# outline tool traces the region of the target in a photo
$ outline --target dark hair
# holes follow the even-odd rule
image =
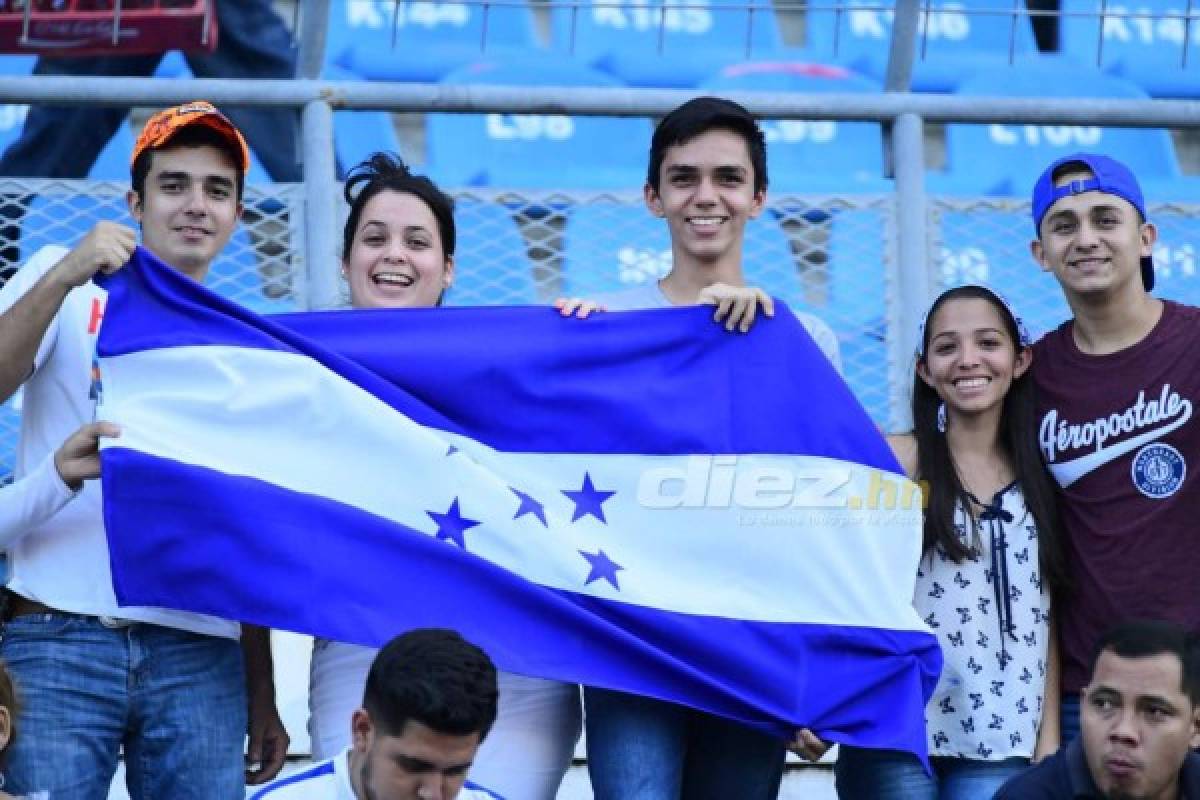
[[[437,223],[445,257],[451,256],[455,253],[456,235],[453,199],[439,189],[429,178],[413,174],[399,157],[386,152],[376,152],[350,170],[345,181],[344,198],[351,208],[344,229],[342,259],[348,260],[362,210],[371,198],[386,190],[414,195],[423,201],[433,214]]]
[[[1066,572],[1053,482],[1044,465],[1038,445],[1034,384],[1029,370],[1013,381],[1003,401],[999,430],[1000,442],[1020,483],[1025,503],[1037,527],[1042,578],[1057,596],[1066,588]],[[974,520],[973,506],[956,468],[945,435],[937,429],[937,413],[942,400],[933,388],[917,377],[913,386],[912,409],[918,462],[916,478],[926,482],[927,499],[924,518],[924,551],[939,548],[952,560],[959,562],[975,554],[954,529],[955,506],[961,504]],[[953,288],[940,295],[930,308],[921,343],[921,354],[928,353],[935,315],[946,302],[957,299],[984,299],[996,309],[1015,348],[1021,349],[1020,331],[1009,307],[987,288],[972,285]]]
[[[3,764],[5,756],[15,740],[17,732],[16,721],[19,710],[19,705],[14,684],[5,664],[0,661],[0,707],[6,708],[9,712],[10,724],[9,737],[7,745],[0,753],[0,764]]]
[[[144,200],[145,183],[151,169],[153,156],[157,152],[179,148],[195,148],[203,146],[211,146],[225,153],[235,166],[236,178],[236,199],[241,202],[244,190],[245,173],[236,166],[240,163],[241,153],[233,142],[216,130],[203,125],[193,125],[181,129],[165,143],[155,148],[149,148],[141,152],[134,161],[131,167],[131,188],[140,200]]]
[[[408,720],[414,720],[440,733],[463,736],[479,732],[481,741],[486,736],[496,718],[498,694],[496,670],[488,656],[478,647],[462,638],[457,632],[445,629],[416,629],[396,637],[381,649],[373,661],[366,682],[363,704],[373,723],[384,735],[399,736]]]
[[[1089,668],[1089,676],[1093,676],[1101,653],[1110,652],[1122,658],[1142,658],[1165,654],[1175,655],[1180,660],[1182,677],[1181,688],[1193,705],[1200,705],[1200,637],[1176,624],[1164,621],[1142,620],[1131,620],[1116,625],[1108,630],[1101,636],[1093,653]]]
[[[657,192],[660,186],[660,170],[668,148],[685,143],[709,130],[718,129],[730,131],[742,137],[746,144],[754,174],[754,191],[759,192],[765,189],[768,183],[765,137],[756,120],[746,109],[734,102],[721,98],[705,96],[689,100],[666,115],[658,124],[652,138],[646,182]]]

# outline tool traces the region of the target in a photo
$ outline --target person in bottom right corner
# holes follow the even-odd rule
[[[936,634],[944,654],[943,674],[925,712],[932,773],[912,753],[841,746],[835,772],[841,800],[989,800],[1005,780],[1058,747],[1057,656],[1050,602],[1063,570],[1058,545],[1053,485],[1040,460],[1036,442],[1030,366],[1031,344],[1022,322],[1000,295],[984,286],[968,285],[945,290],[933,303],[921,327],[913,390],[914,431],[888,440],[907,475],[922,484],[925,495],[924,550],[914,591],[914,606]]]
[[[1136,621],[1120,624],[1102,635],[1092,660],[1088,685],[1082,690],[1081,735],[1053,756],[1009,781],[994,797],[998,800],[1194,800],[1200,796],[1200,724],[1200,639],[1175,624],[1161,622]]]

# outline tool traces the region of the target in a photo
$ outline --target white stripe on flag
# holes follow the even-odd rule
[[[417,425],[363,390],[302,355],[248,348],[209,346],[146,351],[105,359],[102,418],[119,420],[125,428],[114,445],[234,475],[250,476],[289,490],[331,498],[434,536],[438,526],[426,512],[446,513],[457,498],[462,516],[482,523],[463,533],[469,551],[545,586],[670,611],[758,621],[850,625],[920,631],[925,628],[910,606],[919,553],[920,507],[903,508],[912,486],[898,477],[839,461],[797,456],[743,456],[738,458],[497,452],[477,442]],[[589,515],[573,522],[575,503],[562,492],[580,489],[586,472],[597,489],[616,492],[602,507],[606,524]],[[601,551],[620,566],[618,590],[603,579],[584,584],[589,570],[579,551]],[[547,526],[530,513],[513,519],[520,503],[511,486],[543,504]],[[848,585],[844,575],[878,575],[872,585]],[[896,508],[873,509],[872,502],[897,497]],[[211,408],[226,408],[229,414],[214,420]],[[861,498],[860,508],[846,507],[847,498]]]

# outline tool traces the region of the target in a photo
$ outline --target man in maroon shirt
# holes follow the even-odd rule
[[[1158,232],[1146,218],[1143,196],[1134,176],[1123,164],[1101,155],[1077,154],[1053,162],[1040,177],[1033,191],[1033,216],[1038,238],[1032,244],[1033,258],[1059,282],[1074,317],[1034,345],[1033,376],[1039,393],[1040,443],[1046,461],[1059,486],[1070,583],[1054,612],[1062,644],[1063,742],[1077,734],[1079,691],[1086,683],[1088,660],[1102,632],[1118,621],[1134,618],[1170,620],[1194,631],[1200,629],[1200,491],[1200,421],[1193,420],[1193,407],[1200,397],[1200,310],[1150,296],[1155,277],[1151,256]]]

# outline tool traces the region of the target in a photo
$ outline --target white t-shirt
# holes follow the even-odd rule
[[[641,285],[610,293],[603,293],[589,299],[593,300],[611,311],[644,310],[676,307],[665,295],[656,281],[651,281]],[[805,328],[811,338],[840,374],[842,369],[839,345],[836,336],[830,327],[821,319],[811,314],[793,311],[793,313]]]
[[[133,620],[210,635],[236,639],[241,634],[237,623],[203,615],[147,607],[119,607],[114,596],[106,537],[102,522],[100,481],[88,481],[76,496],[47,517],[37,519],[47,511],[45,500],[25,506],[26,518],[8,521],[15,527],[28,529],[9,548],[11,577],[8,586],[18,594],[63,611]],[[28,478],[34,482],[17,487],[15,494],[46,492],[46,464],[66,438],[95,417],[96,400],[92,382],[93,355],[108,293],[90,282],[69,292],[46,332],[36,354],[33,373],[23,385],[21,428],[15,475],[18,482]],[[4,313],[69,252],[62,246],[43,247],[0,290],[0,314]],[[0,502],[11,499],[0,494]]]
[[[301,772],[276,781],[250,796],[250,800],[357,800],[352,787],[349,775],[348,748],[334,758],[320,762]],[[499,796],[468,781],[457,796],[457,800],[504,800]]]

